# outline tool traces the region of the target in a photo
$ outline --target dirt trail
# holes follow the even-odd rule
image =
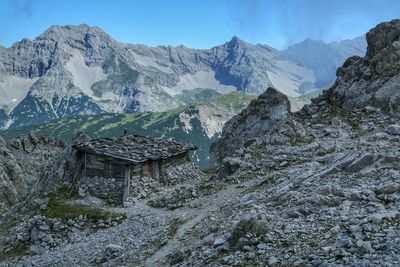
[[[256,179],[253,179],[242,183],[230,185],[226,188],[213,194],[208,196],[204,196],[193,201],[193,203],[201,203],[201,207],[182,210],[176,210],[176,214],[189,219],[178,228],[176,233],[173,238],[170,239],[166,245],[157,251],[150,257],[146,260],[145,265],[150,267],[159,266],[165,266],[165,261],[166,256],[173,252],[176,248],[180,247],[179,244],[186,234],[190,230],[207,216],[211,211],[216,210],[222,205],[231,199],[241,195],[239,194],[260,181]]]

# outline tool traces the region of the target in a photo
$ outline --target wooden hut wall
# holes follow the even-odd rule
[[[167,167],[175,164],[177,165],[187,161],[186,153],[182,155],[180,155],[175,158],[167,160],[162,161],[160,160],[149,160],[149,161],[138,164],[133,165],[131,173],[132,173],[132,177],[135,176],[148,176],[153,178],[161,182],[166,182],[162,179],[164,178],[162,173],[164,166]]]
[[[141,176],[142,174],[142,166],[143,164],[141,163],[137,163],[139,164],[133,164],[132,167],[131,172],[132,174],[130,175],[135,176]]]
[[[142,163],[132,164],[119,160],[109,157],[100,156],[93,154],[86,153],[85,158],[85,175],[91,177],[99,176],[100,177],[110,177],[118,179],[125,179],[126,174],[126,170],[131,164],[131,170],[130,172],[132,176],[150,176],[162,182],[166,182],[163,180],[165,169],[170,166],[177,165],[184,163],[188,161],[188,154],[189,153],[185,152],[178,155],[169,158],[164,160],[158,160],[154,161],[150,160]]]
[[[132,165],[131,174],[132,178],[134,176],[151,176],[151,161],[141,162],[143,163],[134,164]]]
[[[159,180],[160,176],[160,171],[161,161],[157,160],[148,160],[148,161],[138,164],[133,165],[132,170],[132,177],[135,176],[148,176],[153,178],[157,180]]]
[[[112,175],[111,177],[118,179],[125,179],[126,174],[126,170],[128,167],[129,166],[125,163],[118,161],[113,160],[112,165],[113,170],[112,171]]]
[[[152,160],[150,161],[149,162],[149,172],[151,177],[161,182],[163,182],[163,181],[160,176],[161,170],[161,161],[159,160]]]
[[[145,161],[147,162],[142,163],[142,171],[141,175],[146,176],[151,176],[150,171],[150,165],[149,161]]]
[[[85,167],[85,175],[91,177],[97,176],[102,177],[110,177],[118,179],[125,179],[125,170],[127,167],[127,163],[122,162],[109,157],[103,157],[91,154],[86,154]]]

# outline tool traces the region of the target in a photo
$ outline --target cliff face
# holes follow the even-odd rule
[[[338,42],[326,43],[316,40],[307,39],[300,43],[289,46],[284,52],[285,55],[310,69],[314,70],[316,77],[316,83],[318,87],[324,87],[333,83],[336,77],[335,76],[336,69],[341,66],[346,59],[351,55],[365,56],[366,47],[365,35],[349,40],[345,40]]]
[[[330,101],[334,104],[346,109],[351,109],[363,107],[368,105],[380,108],[394,115],[399,115],[400,98],[400,20],[393,20],[393,21],[381,23],[375,28],[369,31],[366,36],[368,45],[366,57],[350,57],[337,71],[337,79],[334,85],[328,91]]]
[[[232,156],[238,148],[247,147],[251,145],[272,144],[289,144],[303,141],[307,138],[303,128],[295,119],[290,112],[290,103],[286,95],[279,92],[272,88],[268,88],[264,93],[250,103],[248,107],[230,120],[224,125],[221,136],[211,147],[212,162],[219,163],[227,156]]]

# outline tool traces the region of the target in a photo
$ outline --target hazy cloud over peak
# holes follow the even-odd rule
[[[12,3],[11,6],[13,10],[14,15],[17,16],[21,16],[30,17],[32,14],[34,10],[35,0],[15,0],[10,3]]]
[[[369,28],[373,27],[379,22],[395,18],[400,17],[400,1],[394,0],[337,0],[333,1],[315,0],[283,0],[279,1],[261,0],[226,0],[229,7],[229,14],[232,25],[240,30],[240,34],[249,39],[260,39],[268,43],[276,43],[276,46],[285,46],[308,38],[319,39],[326,41],[339,40],[364,34]]]

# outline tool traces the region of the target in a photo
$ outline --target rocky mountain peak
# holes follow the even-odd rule
[[[66,31],[78,31],[76,30],[83,31],[88,31],[90,28],[91,27],[86,24],[81,24],[77,25],[53,25],[48,28],[42,35],[47,36],[45,35],[49,35],[55,32]]]
[[[386,111],[394,115],[398,115],[400,99],[400,31],[400,20],[394,20],[389,22],[381,23],[367,33],[367,39],[368,45],[366,57],[353,56],[347,59],[342,67],[338,68],[337,73],[337,79],[335,83],[321,99],[327,98],[328,102],[346,109],[362,108],[369,105]]]
[[[364,58],[357,56],[349,57],[337,71],[337,79],[334,85],[321,96],[315,100],[311,106],[304,109],[300,114],[307,113],[317,118],[326,116],[330,112],[323,111],[337,105],[340,109],[355,110],[371,106],[375,109],[381,109],[388,112],[392,115],[398,116],[400,112],[400,58],[400,20],[395,20],[387,23],[380,24],[367,34],[368,46],[368,53]],[[287,97],[272,88],[268,88],[265,93],[261,94],[257,100],[252,101],[246,109],[225,124],[220,138],[211,148],[211,153],[215,161],[221,163],[222,168],[226,167],[226,161],[248,147],[257,146],[271,146],[282,144],[291,144],[307,140],[309,135],[305,129],[305,122],[297,114],[290,114],[290,105]]]
[[[382,50],[387,47],[391,45],[395,42],[400,40],[400,19],[396,19],[389,22],[384,22],[379,24],[374,28],[369,31],[366,36],[368,46],[367,51],[367,55],[371,58],[373,57]]]
[[[59,50],[59,52],[65,56],[70,54],[72,50],[77,49],[85,53],[88,58],[92,58],[98,61],[103,61],[107,59],[101,60],[101,57],[106,57],[111,47],[114,50],[119,50],[117,42],[101,29],[97,27],[91,27],[85,24],[74,26],[75,25],[58,26],[52,26],[41,35],[34,40],[34,46],[37,46],[40,54],[43,49],[45,53],[50,48],[54,48]],[[69,56],[65,57],[69,59]]]
[[[296,123],[290,112],[290,103],[286,95],[270,87],[255,100],[252,101],[247,108],[227,122],[223,128],[220,139],[211,146],[211,153],[217,163],[221,162],[225,158],[230,157],[236,154],[238,149],[243,147],[245,148],[253,145],[268,144],[274,144],[296,142],[298,137],[303,138],[305,134],[301,126]]]
[[[275,88],[269,87],[264,93],[259,96],[257,100],[255,100],[253,104],[257,105],[261,105],[265,107],[266,108],[271,108],[275,106],[282,105],[284,111],[289,112],[290,110],[290,103],[286,95],[276,90]]]
[[[320,40],[307,39],[299,43],[291,45],[285,50],[284,56],[292,60],[294,60],[304,65],[310,69],[314,69],[316,76],[316,84],[320,87],[324,87],[334,82],[336,77],[332,75],[343,63],[350,55],[354,55],[363,56],[365,53],[365,37],[358,37],[354,39],[339,42],[325,43]]]
[[[236,36],[233,36],[231,40],[225,44],[230,48],[235,48],[235,49],[247,47],[252,45],[248,43]]]
[[[76,36],[75,37],[88,34],[93,34],[97,35],[108,36],[109,38],[109,35],[100,28],[95,26],[91,27],[86,24],[82,24],[78,25],[68,25],[64,26],[54,25],[49,28],[41,35],[38,37],[45,38],[49,38],[53,39],[58,38],[69,36],[72,37]]]
[[[327,45],[326,43],[319,39],[306,38],[305,40],[299,43],[300,44],[304,43],[305,44],[310,44],[317,45],[315,44],[323,45]]]
[[[238,36],[233,36],[229,42],[232,43],[244,43],[243,39],[242,41]]]

